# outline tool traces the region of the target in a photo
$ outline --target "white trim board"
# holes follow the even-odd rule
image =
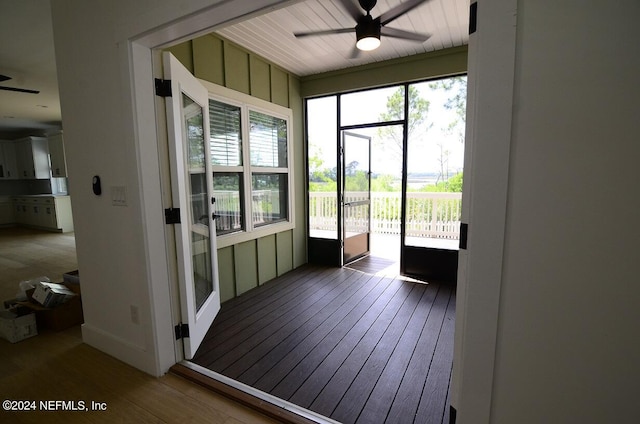
[[[270,404],[274,405],[283,409],[294,413],[300,416],[319,424],[341,424],[332,419],[274,396],[268,393],[259,390],[240,382],[210,370],[192,362],[186,361],[182,361],[180,364],[207,377],[241,391]]]

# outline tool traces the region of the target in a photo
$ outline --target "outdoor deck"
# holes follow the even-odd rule
[[[409,281],[389,273],[393,260],[366,258],[344,269],[304,266],[225,303],[192,362],[343,423],[448,423],[448,394],[452,362],[455,303],[455,288],[447,285]]]

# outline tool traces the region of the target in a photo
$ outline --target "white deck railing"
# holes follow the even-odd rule
[[[407,192],[406,232],[408,237],[437,238],[455,240],[459,238],[459,234],[461,210],[461,193],[421,192]],[[371,232],[383,234],[400,234],[401,193],[397,192],[371,192]],[[336,194],[331,192],[309,192],[309,206],[310,230],[333,231],[337,228],[337,205]],[[346,225],[357,232],[367,222],[359,214],[346,215]],[[350,192],[345,195],[346,201],[356,201],[366,199],[366,192]]]
[[[408,237],[433,238],[457,240],[459,236],[461,209],[461,193],[421,192],[407,192],[406,232]],[[371,192],[371,203],[370,224],[371,232],[381,234],[400,234],[401,194],[397,192]],[[332,192],[309,192],[309,212],[310,230],[335,231],[337,227],[337,201],[336,194]],[[238,193],[231,191],[216,191],[216,213],[220,216],[218,225],[224,224],[226,228],[236,228],[241,222]],[[278,209],[278,192],[264,190],[253,194],[253,223],[265,222],[265,205],[271,205],[274,209]],[[345,219],[347,231],[359,232],[366,230],[367,220],[366,211],[356,207],[349,212]],[[350,192],[345,194],[346,201],[352,202],[366,199],[366,192]]]
[[[242,216],[240,195],[238,191],[220,190],[214,190],[214,196],[216,200],[215,205],[215,212],[217,216],[216,224],[219,230],[236,230],[242,228]],[[252,192],[251,203],[252,201],[252,221],[254,225],[259,225],[271,222],[274,218],[280,216],[280,193],[276,190],[257,190]],[[204,215],[206,210],[205,195],[199,195],[197,196],[192,196],[192,207],[201,209]]]

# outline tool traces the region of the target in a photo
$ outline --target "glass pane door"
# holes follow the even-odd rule
[[[203,109],[183,92],[182,96],[183,108],[183,119],[188,152],[187,163],[189,178],[189,189],[190,209],[189,220],[191,243],[191,256],[193,276],[193,290],[195,297],[196,312],[200,310],[203,304],[213,291],[209,220],[210,216],[207,203],[208,193],[205,152],[206,148],[203,123]]]
[[[172,96],[166,99],[168,139],[171,174],[171,191],[174,208],[179,208],[181,222],[174,224],[178,270],[182,325],[189,325],[183,343],[185,359],[191,359],[220,309],[220,298],[217,265],[216,232],[212,212],[212,200],[213,186],[209,144],[208,91],[171,54],[165,53],[163,58],[165,78],[171,81]]]
[[[417,98],[428,100],[427,114],[409,113],[408,132],[406,147],[404,210],[401,273],[421,278],[452,282],[456,281],[461,210],[466,104],[466,77],[459,76],[409,85],[409,92]]]
[[[345,264],[366,255],[369,251],[370,241],[370,179],[371,175],[370,170],[371,138],[366,136],[351,132],[342,131],[343,159],[343,190],[342,194],[343,210],[343,258]]]

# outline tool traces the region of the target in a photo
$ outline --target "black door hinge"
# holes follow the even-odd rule
[[[169,209],[165,209],[165,223],[168,224],[177,224],[181,223],[180,214],[180,208],[167,208]]]
[[[180,323],[174,327],[175,335],[175,339],[178,340],[189,337],[189,328],[188,324],[184,324]]]
[[[469,30],[469,36],[477,31],[477,11],[478,7],[477,2],[475,2],[470,5]]]
[[[468,225],[467,223],[461,223],[460,228],[459,249],[467,250],[467,247]]]
[[[171,84],[171,80],[164,80],[156,78],[155,81],[155,92],[157,96],[164,97],[171,97],[172,95]]]

